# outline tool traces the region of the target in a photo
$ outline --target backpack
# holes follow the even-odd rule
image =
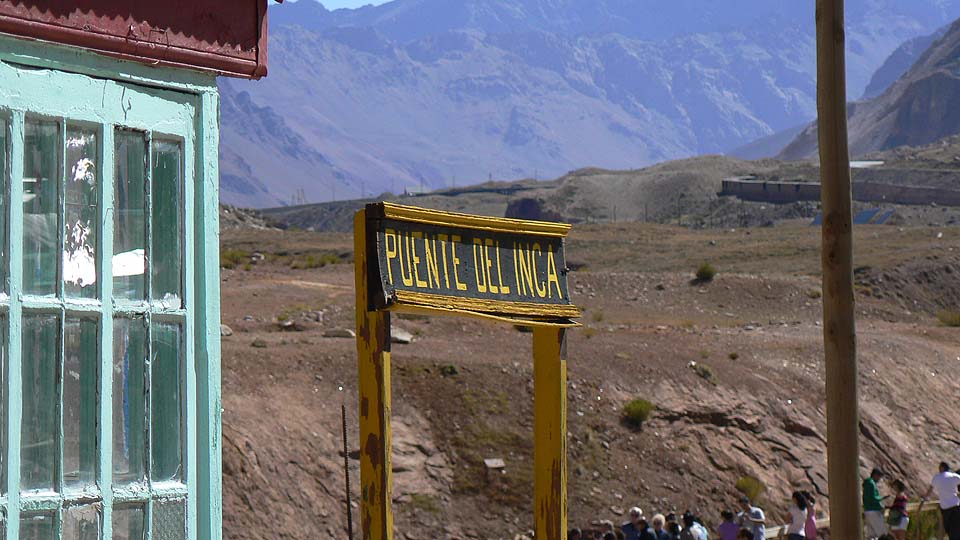
[[[902,520],[904,516],[902,511],[899,509],[890,509],[888,515],[887,520],[887,524],[894,526],[899,525]]]

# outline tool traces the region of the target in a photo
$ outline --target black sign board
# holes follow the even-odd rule
[[[543,319],[559,319],[579,316],[579,310],[570,303],[564,248],[565,225],[482,217],[431,211],[381,203],[367,207],[368,237],[369,260],[376,260],[375,274],[367,282],[381,290],[370,295],[376,310],[403,304],[449,311],[484,313],[492,316]]]

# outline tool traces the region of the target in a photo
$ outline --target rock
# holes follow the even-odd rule
[[[414,338],[413,334],[401,328],[395,327],[391,329],[391,340],[393,343],[404,344],[408,344],[412,342]]]
[[[220,332],[221,336],[225,337],[233,335],[233,331],[230,327],[225,324],[221,324],[220,327]]]
[[[624,514],[624,510],[622,507],[616,506],[612,506],[609,508],[611,513],[617,516],[620,516]]]
[[[268,346],[266,341],[262,339],[257,339],[252,342],[251,346],[255,348],[265,348]]]
[[[354,338],[357,336],[353,330],[342,328],[335,328],[327,330],[323,333],[323,337],[328,338]]]

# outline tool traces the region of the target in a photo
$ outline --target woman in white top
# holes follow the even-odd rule
[[[803,493],[799,492],[794,492],[792,496],[792,503],[789,509],[790,515],[790,522],[787,529],[787,536],[788,540],[805,540],[805,526],[807,519],[808,506],[807,499]]]

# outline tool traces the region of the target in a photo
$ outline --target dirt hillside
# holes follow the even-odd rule
[[[764,502],[772,521],[780,521],[790,489],[805,488],[826,496],[825,432],[818,229],[795,223],[769,228],[701,231],[636,223],[576,226],[568,244],[573,300],[585,308],[584,328],[569,332],[569,452],[571,525],[586,527],[598,519],[624,520],[624,510],[638,504],[645,512],[694,509],[714,524],[720,510],[735,504],[737,479],[753,475],[767,486]],[[223,349],[224,535],[231,540],[346,538],[339,405],[347,405],[354,501],[358,501],[355,340],[333,336],[353,327],[352,242],[348,235],[237,228],[224,231],[223,310]],[[510,539],[532,527],[532,372],[530,335],[514,328],[470,320],[400,316],[394,324],[412,335],[412,343],[393,346],[394,504],[398,539]],[[863,472],[876,464],[905,479],[914,493],[923,488],[939,459],[960,457],[960,412],[952,405],[960,395],[956,374],[960,361],[960,333],[936,320],[937,311],[960,309],[960,228],[866,227],[857,229],[858,324],[861,365]],[[629,429],[620,419],[622,405],[635,397],[649,400],[657,407],[641,431]],[[711,284],[691,284],[693,269],[708,260],[720,271]],[[503,474],[486,475],[482,459],[502,457],[508,466]]]

